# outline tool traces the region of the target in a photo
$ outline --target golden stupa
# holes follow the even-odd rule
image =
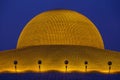
[[[104,45],[100,34],[99,32],[93,23],[87,18],[81,14],[74,11],[68,10],[52,10],[40,14],[33,18],[25,27],[21,33],[20,38],[19,37],[17,48],[21,48],[30,46],[47,45],[75,45],[90,46],[99,48],[104,49]]]
[[[17,49],[5,51],[1,51],[0,54],[0,70],[1,72],[6,71],[15,71],[13,61],[16,60],[18,61],[17,67],[17,71],[19,72],[28,71],[28,70],[33,71],[38,71],[38,60],[42,61],[41,67],[41,71],[47,71],[52,70],[65,71],[65,66],[64,61],[67,60],[69,61],[68,67],[68,71],[85,71],[85,66],[84,61],[88,61],[88,71],[93,71],[108,72],[108,61],[112,61],[111,72],[115,72],[120,71],[120,52],[118,52],[107,50],[104,49],[104,44],[101,36],[99,32],[93,23],[87,18],[83,15],[77,12],[70,10],[50,10],[52,11],[47,11],[40,14],[36,16],[26,25],[22,31],[18,40]]]

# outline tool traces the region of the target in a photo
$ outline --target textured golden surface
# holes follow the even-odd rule
[[[30,47],[26,48],[7,51],[0,52],[0,72],[5,71],[15,71],[13,61],[16,60],[18,61],[17,70],[19,72],[24,71],[22,72],[29,70],[35,71],[39,71],[38,64],[38,60],[42,60],[41,69],[43,71],[54,70],[61,71],[65,71],[65,67],[64,60],[66,60],[66,58],[69,62],[68,67],[68,71],[85,71],[85,68],[84,61],[88,60],[88,71],[97,71],[104,72],[108,73],[108,66],[107,62],[110,61],[112,61],[111,72],[115,72],[120,71],[120,52],[117,52],[106,50],[96,48],[81,46],[73,46],[67,45],[69,46],[61,45],[63,46],[53,45],[54,46],[48,45],[48,46],[46,45],[44,46]]]
[[[85,71],[85,66],[84,61],[88,61],[88,71],[93,71],[108,72],[108,61],[112,61],[111,72],[115,72],[120,71],[120,52],[111,51],[107,50],[104,50],[104,46],[101,35],[93,23],[87,18],[81,14],[74,11],[68,10],[52,10],[50,11],[44,12],[38,15],[31,20],[25,27],[21,33],[19,38],[18,40],[17,49],[13,50],[4,51],[0,52],[0,72],[5,71],[15,71],[13,61],[16,60],[18,61],[17,70],[19,72],[23,72],[29,70],[35,71],[39,71],[38,64],[37,60],[42,60],[41,69],[43,71],[55,70],[60,71],[65,71],[65,67],[64,60],[68,60],[69,62],[68,67],[68,71]]]
[[[104,45],[100,34],[99,32],[93,23],[87,18],[81,14],[74,11],[68,10],[52,10],[50,11],[44,12],[38,15],[31,20],[25,27],[21,33],[21,34],[18,40],[17,48],[21,48],[30,46],[47,45],[75,45],[90,46],[99,48],[104,49]]]

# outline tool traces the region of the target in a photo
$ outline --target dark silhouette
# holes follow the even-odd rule
[[[87,72],[87,69],[88,61],[86,61],[84,62],[85,66],[85,72]]]
[[[41,71],[41,67],[39,66],[43,63],[42,62],[41,60],[38,60],[39,70],[40,71]]]
[[[66,73],[67,71],[68,66],[67,68],[67,66],[69,62],[70,61],[66,60],[64,62],[66,71],[65,69]]]
[[[59,71],[48,71],[41,73],[40,74],[33,71],[34,72],[26,72],[17,74],[13,74],[8,72],[9,73],[0,73],[0,80],[120,80],[120,73],[116,73],[112,74],[108,75],[110,74],[105,74],[98,71],[92,72],[92,71],[87,74],[82,72],[77,71],[79,72],[71,72],[68,74],[64,74],[63,72]]]
[[[110,73],[112,62],[110,61],[108,61],[109,70],[109,74]]]
[[[18,61],[16,60],[14,60],[15,70],[16,73],[17,71],[17,67]]]

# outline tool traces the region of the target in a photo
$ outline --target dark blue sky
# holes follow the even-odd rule
[[[119,17],[120,11],[120,0],[0,0],[0,51],[5,50],[15,49],[19,35],[21,31],[29,20],[41,12],[53,9],[69,9],[77,11],[88,17],[97,27],[99,30],[103,38],[106,50],[107,49],[118,51],[120,51],[120,15]]]

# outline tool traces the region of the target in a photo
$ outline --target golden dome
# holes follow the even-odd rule
[[[89,46],[104,49],[104,45],[102,39],[102,38],[99,32],[93,23],[87,18],[81,14],[77,12],[69,10],[53,10],[45,12],[44,12],[38,15],[31,20],[25,27],[21,33],[21,34],[18,40],[17,48],[21,48],[31,46],[48,45],[76,45]]]

